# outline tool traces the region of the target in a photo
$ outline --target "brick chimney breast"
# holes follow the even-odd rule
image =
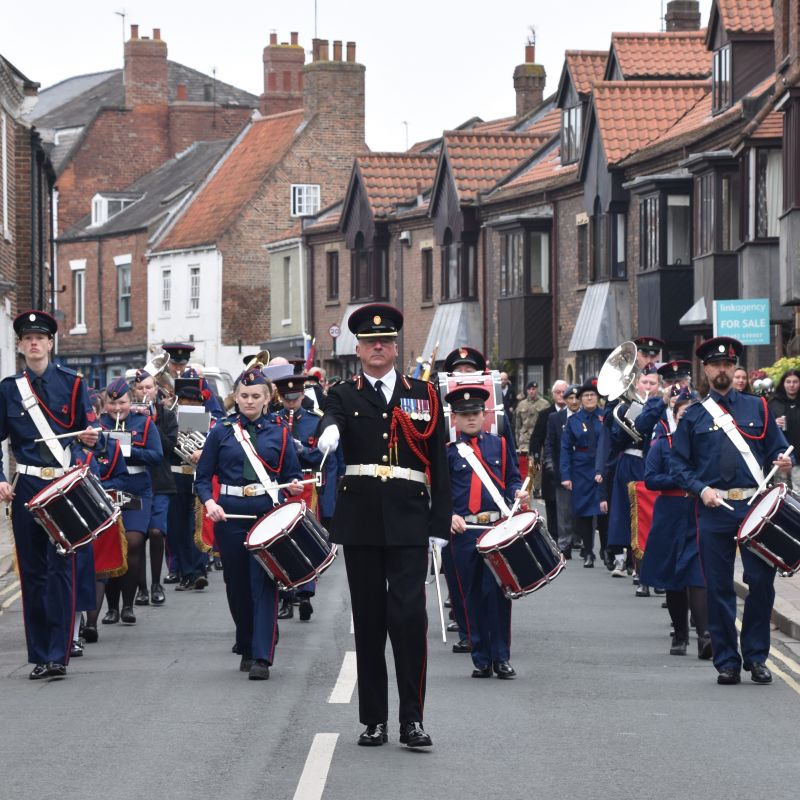
[[[305,51],[298,43],[298,36],[296,32],[291,33],[291,44],[278,44],[278,36],[275,32],[270,34],[270,43],[263,51],[264,90],[259,100],[259,112],[265,116],[301,108],[303,103],[303,69],[305,62]]]
[[[667,5],[667,10],[665,14],[666,29],[668,32],[679,31],[697,31],[700,29],[701,19],[699,4],[699,0],[670,0]]]
[[[126,107],[151,106],[168,105],[168,82],[167,45],[160,37],[160,29],[155,29],[153,38],[139,38],[138,25],[131,25],[131,37],[124,45],[124,82]]]
[[[543,99],[546,80],[546,72],[544,66],[535,63],[535,45],[530,43],[525,46],[525,63],[519,65],[514,69],[513,80],[516,97],[516,116],[520,118],[542,103]]]

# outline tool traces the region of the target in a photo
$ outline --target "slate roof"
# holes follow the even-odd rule
[[[705,41],[706,33],[704,29],[699,31],[648,33],[613,33],[611,45],[618,66],[625,80],[666,78],[675,79],[701,79],[711,76],[711,56],[706,47]]]
[[[608,57],[608,51],[568,50],[565,53],[566,66],[570,74],[574,88],[580,95],[588,95],[592,90],[593,84],[603,79]]]
[[[772,0],[716,0],[716,5],[719,12],[724,29],[729,33],[768,33],[774,31],[774,22],[772,8]]]
[[[357,157],[357,167],[374,216],[386,216],[395,210],[396,205],[430,189],[436,173],[438,158],[433,155],[398,153],[373,153]]]
[[[549,136],[524,133],[494,133],[446,132],[444,138],[447,155],[461,203],[475,200],[478,194],[492,188],[504,177],[532,155],[548,141]]]
[[[217,169],[157,247],[158,251],[181,249],[213,244],[223,234],[256,192],[267,175],[280,161],[293,141],[303,120],[304,111],[300,109],[253,120],[232,147]]]
[[[105,192],[105,196],[129,197],[139,195],[138,200],[100,226],[91,227],[91,214],[86,215],[60,237],[60,241],[69,241],[86,237],[106,236],[143,229],[161,221],[191,192],[196,191],[230,144],[228,139],[210,142],[196,142],[177,157],[166,162],[157,169],[143,176],[121,192]]]
[[[594,86],[594,112],[609,166],[615,165],[633,153],[658,140],[699,103],[710,91],[710,83],[706,81],[627,81],[623,82],[601,82]]]

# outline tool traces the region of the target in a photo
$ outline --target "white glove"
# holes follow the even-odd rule
[[[429,537],[429,549],[432,549],[434,545],[435,545],[442,549],[448,545],[450,541],[436,537]]]
[[[300,454],[303,452],[303,445],[301,441],[295,438],[293,440],[297,453]]]
[[[339,428],[335,425],[331,425],[322,432],[317,442],[318,449],[324,452],[333,451],[338,447],[340,436]]]

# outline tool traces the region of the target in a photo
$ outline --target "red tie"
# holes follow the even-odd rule
[[[474,515],[480,512],[481,508],[482,488],[482,483],[473,469],[471,480],[470,491],[468,505],[470,513]],[[471,438],[469,444],[480,458],[480,451],[477,444],[477,438]]]

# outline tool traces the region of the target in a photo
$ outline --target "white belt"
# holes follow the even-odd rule
[[[496,511],[491,511],[487,512],[480,512],[477,514],[464,516],[464,520],[468,523],[479,524],[488,524],[496,521],[500,519],[500,514]]]
[[[639,458],[643,458],[643,451],[635,448],[630,448],[623,451],[624,453]]]
[[[143,466],[134,466],[128,465],[127,468],[129,474],[141,474],[147,472],[147,467]]]
[[[53,479],[61,477],[65,474],[66,469],[59,467],[42,467],[17,464],[16,471],[20,474],[33,476],[44,479]]]
[[[384,482],[391,478],[408,480],[422,483],[426,483],[425,473],[417,470],[396,466],[369,464],[359,464],[357,465],[347,465],[345,469],[345,475],[355,476],[378,477]]]
[[[267,490],[262,484],[251,484],[243,486],[233,486],[224,484],[220,486],[220,495],[234,496],[239,497],[249,497],[260,496],[266,494]]]
[[[715,490],[723,499],[738,500],[745,500],[752,497],[758,493],[758,488],[734,488],[729,490],[715,489]]]
[[[170,469],[172,473],[190,475],[194,474],[195,467],[191,465],[170,465]]]

